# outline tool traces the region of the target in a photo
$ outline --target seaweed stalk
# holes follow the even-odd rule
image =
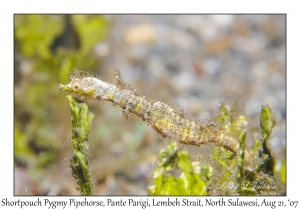
[[[89,132],[92,121],[95,115],[88,111],[88,107],[86,104],[68,94],[67,98],[71,109],[72,129],[72,141],[74,149],[75,154],[70,161],[70,167],[72,171],[72,174],[75,179],[81,190],[81,195],[93,195],[93,186],[91,182],[91,177],[89,172],[88,157],[88,141],[87,136]]]

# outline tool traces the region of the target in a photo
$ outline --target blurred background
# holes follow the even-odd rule
[[[277,163],[277,170],[281,168],[286,156],[286,23],[286,15],[14,15],[14,183],[15,195],[80,195],[70,171],[69,162],[73,154],[71,139],[71,127],[70,110],[65,93],[58,90],[58,84],[68,84],[70,72],[75,68],[95,73],[105,81],[116,83],[114,70],[118,68],[126,81],[138,90],[138,94],[173,105],[176,101],[184,110],[186,117],[197,121],[206,120],[214,120],[218,114],[218,107],[221,102],[232,103],[232,98],[239,98],[249,123],[247,127],[247,148],[251,148],[255,139],[259,134],[259,115],[262,105],[267,104],[276,112],[277,122],[270,144]],[[96,195],[147,195],[147,188],[151,185],[159,150],[170,141],[162,138],[137,116],[132,115],[126,121],[118,108],[112,106],[111,102],[86,100],[91,112],[96,115],[89,135],[90,149],[90,169]],[[180,149],[188,149],[193,160],[217,165],[210,157],[211,146],[196,147],[180,145]]]

